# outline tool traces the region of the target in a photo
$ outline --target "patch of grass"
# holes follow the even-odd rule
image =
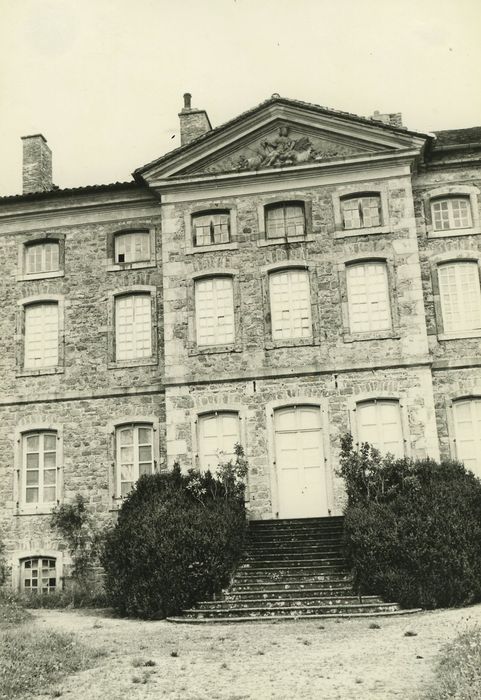
[[[424,696],[425,700],[471,700],[475,698],[481,698],[481,627],[477,626],[460,634],[450,643],[443,648],[436,668],[436,679]]]
[[[20,605],[17,602],[5,600],[6,601],[0,601],[0,630],[21,624],[31,619],[32,615]]]
[[[0,679],[0,699],[10,698],[27,693],[33,695],[50,686],[66,675],[71,674],[92,666],[99,655],[96,651],[83,645],[71,634],[22,628],[5,631],[0,637],[0,665],[2,672]]]
[[[381,626],[377,623],[374,622],[369,624],[369,629],[381,629]]]

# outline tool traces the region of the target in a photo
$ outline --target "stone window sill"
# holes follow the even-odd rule
[[[26,505],[19,505],[15,513],[16,516],[25,516],[44,515],[48,515],[52,513],[53,508],[55,508],[57,504],[47,504],[34,507],[30,507]]]
[[[238,247],[238,242],[231,242],[227,243],[199,246],[193,246],[186,249],[186,254],[189,255],[200,253],[237,250],[239,246]]]
[[[461,331],[454,333],[442,333],[438,334],[438,340],[443,341],[462,339],[477,338],[481,337],[481,330],[476,330],[474,331]]]
[[[31,281],[45,279],[59,278],[64,276],[64,270],[56,270],[58,271],[44,272],[29,274],[20,274],[16,276],[16,281]]]
[[[288,339],[276,340],[272,340],[266,341],[265,346],[265,350],[272,350],[284,348],[289,348],[306,347],[319,345],[320,343],[311,337],[307,338]]]
[[[147,261],[142,261],[122,263],[114,263],[109,260],[107,264],[106,269],[108,272],[113,271],[131,270],[148,268],[152,268],[156,266],[156,262],[151,260]]]
[[[427,236],[429,239],[462,236],[477,235],[481,235],[481,227],[473,227],[458,229],[448,229],[436,231],[428,228],[427,232]]]
[[[340,239],[349,237],[356,236],[383,234],[390,233],[390,226],[377,226],[375,227],[369,227],[356,229],[340,230],[336,230],[334,237]]]
[[[348,343],[379,340],[386,340],[390,339],[395,340],[399,340],[401,336],[393,331],[387,331],[383,332],[374,333],[376,332],[358,333],[345,333],[343,336],[343,342]]]
[[[300,236],[288,236],[287,239],[285,237],[273,238],[269,238],[257,239],[257,247],[263,247],[275,245],[280,245],[288,243],[307,242],[311,242],[316,239],[311,235],[302,235]]]
[[[35,368],[29,369],[23,368],[19,370],[16,374],[16,378],[48,375],[61,374],[65,371],[63,366],[56,366],[54,367]]]
[[[147,366],[156,366],[158,362],[157,358],[150,357],[144,358],[112,361],[108,362],[107,367],[109,369],[118,369],[133,368]]]
[[[194,346],[188,349],[188,356],[205,355],[213,354],[234,353],[238,353],[242,351],[242,348],[237,344],[228,344],[230,345],[206,346],[199,346],[201,347]]]

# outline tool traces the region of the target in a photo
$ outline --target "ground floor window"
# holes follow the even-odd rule
[[[360,402],[356,405],[358,440],[359,445],[367,441],[383,454],[390,453],[397,458],[405,457],[405,447],[402,424],[400,403],[396,400],[383,400],[378,399]]]
[[[23,592],[32,593],[51,593],[57,590],[56,560],[53,558],[33,557],[22,560],[21,565],[21,572],[20,587]]]
[[[459,461],[463,462],[466,468],[474,472],[481,479],[481,398],[474,399],[461,400],[453,403],[457,457]]]
[[[214,474],[217,470],[219,464],[230,460],[234,458],[234,445],[240,441],[239,434],[239,417],[238,413],[229,411],[222,411],[220,412],[213,412],[199,416],[198,423],[199,464],[201,471],[205,471],[209,470]]]

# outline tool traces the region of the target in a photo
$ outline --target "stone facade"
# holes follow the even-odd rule
[[[192,110],[189,95],[181,114],[184,146],[136,171],[132,183],[44,192],[0,199],[0,274],[4,280],[0,326],[4,347],[0,362],[1,395],[0,406],[0,532],[11,560],[13,585],[19,584],[21,562],[32,556],[55,558],[58,577],[68,572],[68,554],[49,527],[49,508],[26,504],[24,437],[33,431],[50,431],[57,439],[57,500],[65,503],[81,492],[100,521],[114,517],[119,503],[116,427],[127,424],[152,426],[154,470],[167,469],[177,460],[183,468],[200,467],[200,417],[226,411],[239,417],[239,436],[249,461],[248,506],[252,519],[282,517],[274,415],[285,406],[310,406],[319,411],[323,461],[322,479],[327,515],[341,514],[344,500],[343,485],[336,473],[340,436],[349,430],[360,440],[357,411],[361,401],[389,401],[399,407],[404,454],[416,457],[457,456],[453,401],[481,395],[480,328],[454,334],[444,327],[437,267],[445,261],[480,261],[481,129],[441,132],[437,138],[404,129],[397,120],[364,119],[276,96],[214,131],[203,110]],[[384,330],[353,331],[348,286],[349,265],[381,262],[386,275],[391,321]],[[269,275],[285,270],[305,270],[309,285],[309,311],[312,334],[274,340]],[[199,346],[196,333],[196,282],[218,276],[232,280],[234,337],[227,345]],[[149,296],[152,334],[150,352],[138,358],[117,359],[115,299],[129,293]],[[31,367],[25,361],[25,313],[30,304],[57,303],[60,315],[58,362],[54,367]],[[302,235],[274,237],[267,234],[268,207],[293,202],[304,209],[305,225]],[[459,196],[470,205],[471,219],[466,229],[434,230],[431,201]],[[379,203],[380,219],[372,225],[346,228],[342,214],[345,198],[374,195]],[[229,239],[196,246],[194,223],[196,214],[223,212],[229,219]],[[127,263],[114,251],[116,236],[139,231],[150,242],[148,255]],[[58,265],[47,272],[29,270],[26,250],[36,243],[58,243]]]

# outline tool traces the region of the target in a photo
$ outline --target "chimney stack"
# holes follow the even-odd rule
[[[208,116],[205,110],[196,109],[191,107],[191,101],[192,97],[190,93],[184,93],[184,106],[179,114],[180,126],[181,146],[185,145],[202,135],[208,132],[212,129]]]
[[[41,133],[22,137],[23,145],[23,194],[27,194],[47,191],[53,189],[52,180],[52,154],[46,140]]]
[[[402,117],[402,113],[390,113],[382,114],[376,109],[374,113],[371,117],[372,120],[378,121],[384,124],[399,128],[403,128]]]

